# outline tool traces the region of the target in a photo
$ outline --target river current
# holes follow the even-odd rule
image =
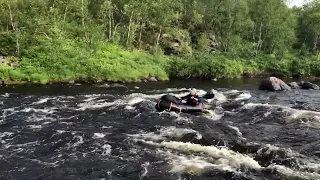
[[[150,83],[130,85],[123,87],[111,87],[102,85],[26,86],[11,86],[1,88],[0,103],[0,179],[28,180],[49,179],[139,180],[148,179],[170,180],[187,179],[203,180],[208,179],[248,179],[253,180],[282,179],[320,179],[320,90],[295,90],[280,92],[268,92],[258,90],[258,81],[225,82],[197,81],[177,81],[168,83]],[[197,88],[200,94],[213,91],[215,97],[210,103],[210,114],[191,114],[171,112],[157,112],[155,106],[157,99],[166,94],[172,94],[179,97],[187,94],[191,86]]]

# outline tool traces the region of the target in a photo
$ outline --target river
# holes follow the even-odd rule
[[[49,179],[68,179],[121,180],[164,179],[168,180],[189,179],[242,179],[258,180],[274,179],[320,179],[320,90],[296,90],[281,92],[258,91],[260,79],[240,79],[226,81],[178,81],[154,83],[129,84],[124,87],[112,87],[96,85],[59,85],[37,86],[15,86],[1,87],[0,92],[1,117],[0,122],[0,179],[28,180]],[[156,100],[163,95],[169,93],[178,96],[187,95],[189,87],[196,87],[201,94],[211,91],[215,94],[215,98],[211,103],[211,114],[190,114],[170,112],[157,112],[155,108]]]

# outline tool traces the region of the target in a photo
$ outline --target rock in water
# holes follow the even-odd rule
[[[312,89],[319,90],[319,86],[315,84],[308,82],[306,82],[302,81],[301,83],[300,81],[300,87],[301,85],[302,89]]]
[[[158,80],[154,77],[149,77],[147,80],[150,82],[157,82]]]
[[[262,81],[259,88],[261,90],[278,91],[286,90],[290,90],[291,89],[286,83],[279,79],[275,77],[269,77],[269,78]]]
[[[288,84],[292,89],[299,89],[300,87],[298,83],[296,82],[292,82]]]

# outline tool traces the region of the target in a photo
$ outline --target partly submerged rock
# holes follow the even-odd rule
[[[157,82],[158,80],[154,77],[150,77],[146,79],[150,82]]]
[[[319,90],[320,89],[318,85],[308,82],[301,81],[299,84],[300,85],[302,89],[312,89]]]
[[[71,84],[75,84],[75,81],[73,80],[71,80],[67,83]]]
[[[110,87],[119,88],[126,88],[128,87],[122,84],[116,83],[112,83],[114,84],[110,84]]]
[[[300,87],[298,83],[296,82],[292,82],[288,84],[292,89],[299,89]]]
[[[259,88],[260,90],[277,91],[290,90],[291,88],[284,82],[282,80],[275,77],[270,77],[262,81]]]

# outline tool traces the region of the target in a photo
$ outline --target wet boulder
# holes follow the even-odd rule
[[[259,89],[261,90],[276,91],[290,90],[291,88],[284,82],[282,80],[275,77],[270,77],[268,78],[263,80],[260,85]]]
[[[203,97],[203,98],[208,99],[213,99],[215,96],[215,94],[210,92],[208,93],[206,93]]]
[[[308,82],[301,81],[299,84],[302,88],[303,89],[312,89],[319,90],[320,89],[318,85]]]
[[[296,82],[292,82],[288,84],[292,89],[299,89],[300,87],[298,83]]]
[[[154,77],[150,77],[146,79],[150,82],[157,82],[158,80]]]
[[[127,88],[125,85],[117,83],[112,83],[114,84],[110,84],[109,87],[116,88]]]

